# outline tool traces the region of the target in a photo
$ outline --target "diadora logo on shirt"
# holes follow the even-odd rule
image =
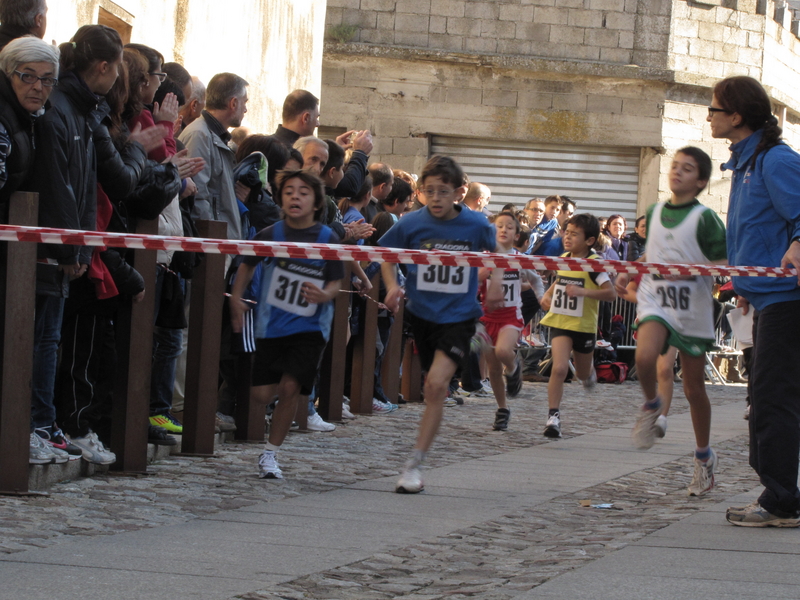
[[[441,240],[434,239],[430,240],[427,240],[421,243],[420,248],[422,250],[430,250],[453,251],[457,252],[470,251],[472,250],[472,243],[468,241],[446,240]]]

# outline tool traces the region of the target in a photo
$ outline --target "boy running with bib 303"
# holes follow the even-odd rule
[[[255,333],[256,341],[256,354],[253,366],[251,399],[267,404],[277,395],[278,401],[272,417],[267,444],[259,460],[259,474],[261,478],[278,479],[284,477],[275,456],[290,429],[296,410],[298,398],[310,394],[315,381],[321,356],[330,334],[333,312],[332,301],[339,290],[344,270],[341,262],[316,259],[298,259],[272,258],[264,267],[261,291],[256,309]],[[332,230],[318,222],[325,200],[322,182],[314,175],[304,171],[280,173],[276,198],[283,211],[284,219],[258,233],[254,239],[263,241],[337,244],[340,240]],[[247,256],[238,268],[231,295],[231,318],[234,332],[241,332],[244,314],[249,308],[242,300],[242,296],[262,258]]]
[[[483,314],[477,295],[478,284],[477,267],[454,267],[439,265],[408,265],[406,312],[420,356],[423,371],[427,372],[424,385],[425,409],[419,427],[417,441],[396,487],[396,492],[417,493],[424,488],[419,468],[440,426],[448,385],[458,365],[469,351],[470,341],[475,331],[475,321]],[[422,173],[419,190],[427,201],[425,208],[407,214],[378,241],[381,246],[410,249],[459,251],[498,251],[494,229],[482,213],[472,211],[458,204],[466,192],[464,172],[454,159],[436,155],[429,160]],[[384,263],[381,268],[387,292],[384,304],[395,312],[404,293],[397,283],[396,265]],[[503,269],[495,269],[487,294],[486,306],[496,308],[502,306],[502,287]]]
[[[577,377],[588,390],[595,386],[597,379],[593,364],[593,356],[596,340],[599,301],[614,301],[616,294],[609,277],[605,272],[591,273],[580,271],[558,271],[554,282],[542,298],[542,309],[549,311],[540,324],[550,327],[552,366],[548,387],[548,417],[543,434],[547,437],[561,438],[561,417],[560,406],[563,394],[564,382],[568,373],[570,358],[572,354]],[[597,218],[590,214],[585,213],[572,216],[567,222],[563,240],[565,251],[563,257],[599,259],[593,250],[600,232],[600,226]]]
[[[689,403],[696,442],[694,474],[688,489],[689,495],[700,496],[713,488],[717,456],[710,446],[711,405],[705,390],[705,353],[713,348],[715,342],[711,277],[691,276],[667,276],[644,274],[638,289],[636,368],[645,399],[632,433],[634,444],[641,449],[651,448],[657,435],[656,421],[662,412],[663,404],[657,393],[657,360],[672,346],[679,349],[684,392]],[[726,264],[726,246],[724,225],[714,211],[700,204],[696,197],[706,186],[711,175],[712,161],[706,153],[696,147],[686,147],[677,152],[670,168],[670,187],[673,197],[666,203],[659,203],[650,208],[647,215],[647,238],[645,254],[647,262],[685,264]],[[622,274],[616,284],[624,287],[628,277]]]

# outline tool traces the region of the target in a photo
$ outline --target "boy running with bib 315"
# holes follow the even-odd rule
[[[572,355],[577,377],[588,390],[595,386],[597,379],[593,364],[593,356],[596,340],[599,301],[614,301],[616,294],[609,277],[605,272],[591,273],[580,271],[558,271],[555,281],[544,295],[541,304],[548,314],[541,320],[541,324],[550,327],[552,366],[548,387],[549,414],[544,431],[545,437],[561,438],[561,418],[560,405],[563,394],[564,382],[568,373],[570,356]],[[599,259],[593,250],[600,232],[600,226],[597,218],[590,214],[585,213],[572,216],[567,222],[563,240],[565,251],[563,257]]]
[[[477,296],[478,280],[476,267],[455,267],[432,265],[408,265],[406,312],[420,356],[423,371],[427,372],[424,385],[425,409],[419,427],[417,441],[396,487],[396,492],[417,493],[424,488],[419,468],[440,426],[448,385],[458,365],[469,351],[470,341],[475,331],[475,322],[483,313]],[[427,201],[425,208],[407,214],[378,241],[381,246],[396,248],[459,251],[496,251],[495,230],[482,213],[472,211],[458,204],[466,192],[465,177],[462,168],[452,158],[436,155],[429,160],[422,173],[419,190]],[[404,293],[397,283],[396,265],[383,263],[382,274],[387,290],[384,304],[395,312]],[[487,307],[496,308],[502,305],[502,285],[503,269],[495,269],[487,294]]]
[[[657,435],[656,420],[662,412],[662,402],[657,393],[657,359],[672,346],[679,348],[684,392],[689,403],[696,442],[694,475],[688,489],[690,495],[700,496],[713,488],[717,456],[710,446],[711,405],[705,390],[705,352],[713,348],[715,341],[711,277],[691,276],[665,276],[644,274],[638,289],[636,369],[645,399],[632,433],[634,444],[641,449],[651,448]],[[724,225],[714,211],[700,204],[696,197],[706,186],[711,175],[712,161],[706,153],[696,147],[686,147],[677,152],[671,166],[669,183],[673,195],[669,202],[655,204],[647,213],[647,238],[645,254],[647,262],[686,264],[726,263],[726,242]],[[622,274],[616,284],[625,286],[628,277]]]
[[[261,478],[279,479],[283,477],[275,455],[289,431],[295,415],[298,397],[310,394],[315,381],[321,356],[329,337],[333,314],[332,301],[339,290],[344,270],[341,262],[316,259],[297,259],[273,258],[264,266],[255,322],[256,354],[253,366],[251,399],[267,404],[277,395],[278,401],[272,417],[267,444],[259,460],[259,474]],[[258,233],[254,239],[263,241],[337,244],[340,240],[332,230],[318,222],[325,200],[322,182],[314,175],[304,171],[280,173],[276,197],[284,215],[284,219]],[[247,256],[239,267],[230,298],[232,326],[235,332],[241,332],[244,314],[249,308],[242,300],[242,296],[262,258]]]

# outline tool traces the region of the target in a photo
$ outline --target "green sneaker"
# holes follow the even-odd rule
[[[182,434],[183,430],[182,424],[168,412],[163,414],[151,416],[149,418],[149,423],[154,426],[161,427],[171,433]]]

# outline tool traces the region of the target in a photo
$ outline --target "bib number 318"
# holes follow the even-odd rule
[[[417,275],[417,289],[421,291],[435,292],[453,294],[466,293],[469,288],[469,282],[470,272],[467,267],[454,267],[443,265],[429,265],[419,267]]]

